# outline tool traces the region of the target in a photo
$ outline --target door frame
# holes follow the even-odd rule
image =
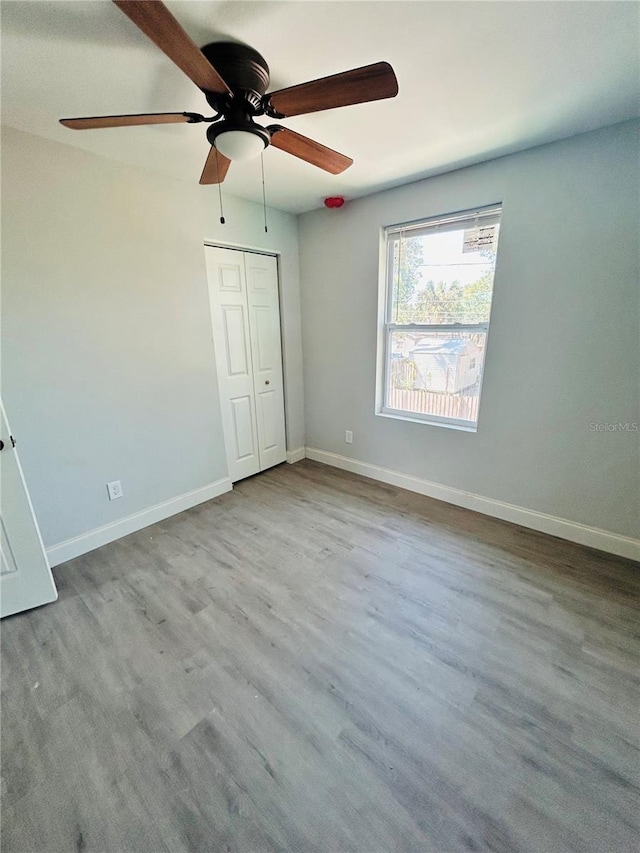
[[[285,355],[285,335],[282,317],[282,307],[283,293],[281,273],[281,254],[276,251],[238,243],[233,244],[209,240],[203,240],[204,247],[218,248],[267,256],[276,258],[278,295],[278,305],[279,323],[281,344],[280,351],[283,380],[283,396],[285,431],[285,451],[289,454],[290,437],[289,432],[288,411],[287,367]],[[207,299],[209,295],[207,291]]]

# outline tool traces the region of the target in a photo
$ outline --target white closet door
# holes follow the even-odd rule
[[[285,422],[278,289],[277,262],[274,257],[205,246],[215,352],[229,473],[233,482],[284,461],[286,457]]]
[[[286,460],[286,448],[283,381],[277,262],[275,257],[249,253],[244,253],[248,300],[258,441],[261,471]]]
[[[235,481],[256,473],[261,470],[258,448],[257,431],[245,272],[243,253],[225,249],[205,247],[214,345],[216,359],[225,443],[230,477]]]

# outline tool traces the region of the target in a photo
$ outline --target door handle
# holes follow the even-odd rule
[[[0,440],[0,450],[1,452],[4,448],[4,441]]]
[[[270,384],[270,380],[265,380],[265,385],[269,385]]]

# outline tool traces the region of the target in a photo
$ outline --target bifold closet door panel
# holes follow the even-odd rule
[[[258,442],[246,279],[243,252],[211,247],[205,247],[214,346],[216,359],[225,444],[230,478],[235,481],[256,473],[261,470]]]
[[[255,402],[260,469],[264,470],[286,460],[286,448],[282,355],[279,302],[277,258],[245,252],[244,258],[247,288]]]

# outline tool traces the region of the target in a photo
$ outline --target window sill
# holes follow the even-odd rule
[[[446,428],[469,433],[477,433],[477,424],[472,424],[466,425],[453,422],[435,420],[419,417],[415,417],[410,414],[406,414],[398,412],[384,410],[375,412],[376,416],[388,418],[395,420],[405,421],[422,424],[428,426],[433,426],[441,428]]]

